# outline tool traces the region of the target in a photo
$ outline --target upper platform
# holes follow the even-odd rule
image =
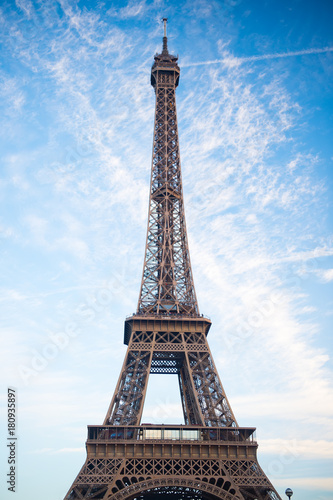
[[[187,316],[180,314],[176,315],[146,314],[135,314],[126,318],[124,328],[124,344],[128,345],[132,335],[132,332],[137,330],[142,331],[154,331],[177,332],[187,331],[192,333],[197,332],[203,333],[207,336],[212,323],[209,318],[203,316]]]
[[[179,83],[180,68],[177,63],[179,57],[174,55],[169,54],[168,47],[166,32],[166,23],[167,19],[164,17],[164,29],[163,46],[161,54],[155,54],[151,72],[151,85],[156,89],[156,84],[162,80],[157,78],[158,73],[161,72],[165,74],[172,72],[175,75],[172,81],[175,87],[177,87]]]

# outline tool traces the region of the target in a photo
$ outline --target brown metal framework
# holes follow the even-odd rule
[[[185,425],[228,426],[237,426],[236,420],[230,408],[211,355],[206,336],[211,325],[211,321],[203,317],[192,318],[154,317],[136,315],[127,319],[125,323],[125,342],[128,346],[124,363],[116,389],[103,425],[139,425],[141,419],[148,381],[149,373],[170,374],[178,375]]]
[[[176,57],[168,53],[166,35],[163,41],[163,52],[156,55],[151,74],[151,83],[155,90],[156,100],[150,195],[147,236],[144,266],[137,312],[141,313],[198,315],[199,311],[193,281],[185,221],[181,173],[176,106],[175,90],[178,85],[180,72]]]
[[[213,499],[278,500],[280,497],[258,464],[256,454],[258,445],[254,439],[254,428],[242,428],[238,426],[218,375],[207,341],[211,321],[199,314],[192,275],[186,231],[180,165],[175,94],[180,72],[176,57],[168,53],[166,33],[166,20],[164,20],[163,52],[156,55],[151,74],[151,82],[156,92],[156,105],[151,183],[146,251],[137,313],[125,320],[124,342],[128,348],[114,395],[102,426],[89,426],[86,461],[64,500],[89,499],[128,500],[164,500],[170,497],[185,500]],[[178,374],[185,426],[158,426],[141,424],[149,374]]]

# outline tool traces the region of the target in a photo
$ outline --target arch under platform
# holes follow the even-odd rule
[[[156,478],[141,481],[134,477],[132,478],[124,478],[117,486],[121,488],[123,482],[122,489],[116,493],[111,492],[105,498],[109,500],[168,500],[172,498],[174,500],[214,500],[218,499],[227,500],[234,500],[242,498],[236,492],[230,482],[225,478],[212,479],[208,482],[200,480],[194,480],[190,478]],[[126,487],[124,483],[127,483]]]

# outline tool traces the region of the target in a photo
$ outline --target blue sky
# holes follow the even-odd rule
[[[161,49],[162,17],[168,17],[169,50],[178,55],[181,73],[177,102],[185,204],[192,265],[200,311],[212,319],[213,325],[208,338],[228,398],[240,426],[257,426],[259,461],[281,495],[290,486],[295,498],[327,500],[333,497],[332,285],[333,279],[332,190],[332,84],[333,78],[332,3],[325,1],[216,1],[94,2],[18,0],[1,3],[0,121],[1,125],[0,233],[1,237],[1,401],[5,406],[7,386],[15,386],[18,396],[18,489],[15,499],[45,500],[62,499],[85,460],[86,425],[102,423],[115,387],[125,353],[122,321],[136,310],[145,246],[154,110],[154,92],[149,83],[153,55]],[[152,376],[145,407],[144,422],[182,423],[179,393],[174,378]],[[2,481],[7,470],[7,451],[1,446]],[[1,429],[6,430],[6,412],[2,411]],[[11,498],[2,483],[5,498]]]

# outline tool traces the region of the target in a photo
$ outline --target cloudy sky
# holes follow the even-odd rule
[[[327,500],[333,497],[332,289],[333,274],[332,200],[333,196],[332,97],[333,66],[332,3],[326,0],[246,0],[136,1],[10,0],[0,2],[1,63],[0,68],[1,177],[0,184],[1,287],[1,432],[6,433],[6,387],[16,387],[18,402],[18,476],[16,500],[43,500],[63,499],[85,459],[86,425],[102,423],[124,359],[123,321],[136,310],[144,255],[154,112],[154,92],[149,83],[153,55],[161,49],[162,17],[168,17],[169,51],[179,55],[181,74],[177,103],[186,214],[193,271],[200,310],[214,322],[208,338],[223,384],[239,425],[257,427],[260,463],[283,498],[286,487],[293,488],[295,500]],[[144,416],[145,423],[182,423],[178,383],[172,376],[151,376]],[[8,452],[1,443],[1,498],[14,498],[4,485]]]

